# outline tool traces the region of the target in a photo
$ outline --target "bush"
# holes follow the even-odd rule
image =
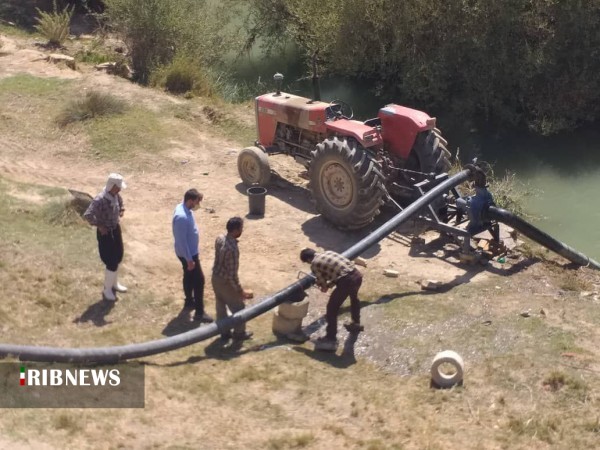
[[[215,88],[210,76],[201,68],[200,63],[189,57],[176,57],[173,63],[160,69],[153,73],[150,83],[155,86],[159,86],[163,87],[169,92],[176,94],[183,94],[188,93],[207,97],[215,94]]]
[[[53,12],[45,12],[37,8],[38,16],[36,19],[38,23],[35,27],[37,31],[41,33],[47,39],[50,46],[60,47],[68,37],[70,29],[70,24],[73,11],[73,8],[66,7],[59,13],[57,9],[56,0],[53,1]]]
[[[323,72],[360,80],[387,98],[401,98],[403,103],[425,110],[459,117],[467,128],[530,129],[545,135],[600,120],[600,59],[598,50],[600,46],[600,1],[532,0],[528,1],[450,0],[413,1],[381,0],[347,0],[341,3],[318,0],[251,0],[247,2],[249,11],[247,48],[258,41],[268,48],[288,42],[296,43],[307,58],[318,49]]]
[[[210,2],[206,0],[106,0],[105,16],[112,27],[121,34],[128,48],[135,79],[144,84],[150,82],[150,75],[162,67],[169,66],[177,55],[185,54],[204,65],[212,65],[222,60],[223,56],[231,49],[240,47],[236,42],[236,32],[227,26],[229,19],[237,13],[230,0],[224,0],[220,2]]]
[[[109,94],[96,92],[90,92],[82,99],[78,99],[70,102],[56,120],[57,124],[62,127],[74,122],[88,120],[96,117],[119,114],[125,111],[126,107],[126,103],[122,100],[115,97]]]

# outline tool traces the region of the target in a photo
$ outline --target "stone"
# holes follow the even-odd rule
[[[441,287],[442,283],[436,280],[423,280],[420,282],[421,288],[422,290],[437,291]]]
[[[354,263],[357,265],[364,267],[367,267],[367,262],[364,258],[360,257],[358,257],[354,259]]]
[[[399,272],[395,270],[389,269],[385,269],[384,271],[384,275],[388,277],[395,278],[396,278],[399,276]]]
[[[66,55],[53,53],[49,55],[46,59],[48,62],[57,63],[64,62],[67,66],[73,70],[76,70],[76,62],[74,58],[70,56]]]

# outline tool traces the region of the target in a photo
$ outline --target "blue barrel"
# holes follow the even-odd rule
[[[247,189],[247,193],[249,200],[249,214],[256,216],[264,216],[265,212],[265,202],[267,191],[264,187],[255,186]]]

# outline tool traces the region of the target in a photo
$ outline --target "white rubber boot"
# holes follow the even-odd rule
[[[127,287],[123,285],[121,285],[118,281],[118,273],[116,270],[115,275],[115,279],[114,283],[112,287],[113,291],[121,293],[124,293],[128,291]]]
[[[117,272],[106,270],[105,273],[105,278],[103,294],[103,299],[109,301],[116,301],[116,297],[113,291],[113,286],[116,280]]]

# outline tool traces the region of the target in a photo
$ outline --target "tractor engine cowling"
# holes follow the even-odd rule
[[[326,131],[325,123],[326,119],[326,109],[329,105],[323,102],[315,101],[306,98],[284,93],[278,94],[272,93],[260,96],[256,98],[256,111],[258,134],[258,140],[260,144],[266,147],[271,146],[275,139],[276,130],[278,124],[283,124],[291,126],[298,129],[324,135]]]

